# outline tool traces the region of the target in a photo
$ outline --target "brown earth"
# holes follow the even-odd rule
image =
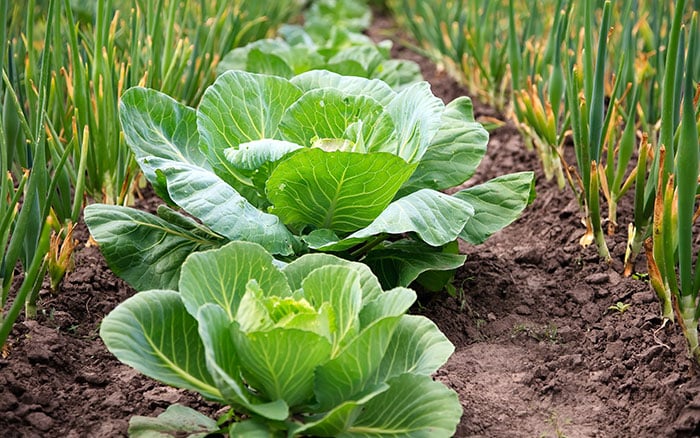
[[[535,154],[526,150],[521,137],[511,123],[492,132],[488,153],[471,184],[514,171],[537,170],[537,198],[520,219],[479,247],[461,246],[468,259],[456,277],[457,297],[438,294],[426,298],[415,311],[431,317],[454,343],[457,351],[436,376],[459,393],[464,412],[456,437],[700,437],[700,383],[697,366],[687,359],[685,342],[677,326],[662,323],[656,299],[646,282],[620,276],[626,236],[621,232],[610,241],[614,260],[612,267],[599,262],[594,248],[582,249],[577,242],[583,231],[576,201],[568,191],[559,191],[555,184],[544,180]],[[42,290],[39,317],[33,321],[19,320],[9,341],[8,356],[0,360],[0,437],[124,437],[131,415],[156,415],[176,401],[214,416],[218,408],[192,393],[163,386],[116,361],[106,350],[97,333],[100,320],[110,310],[135,292],[111,274],[97,248],[86,246],[88,233],[81,223],[76,236],[81,242],[75,254],[75,269],[67,275],[58,294]],[[395,48],[396,56],[420,61],[435,93],[447,101],[466,93],[435,66],[402,47]],[[629,221],[630,199],[625,199],[621,208],[621,224]],[[371,33],[381,37],[390,23],[381,19]],[[477,105],[477,116],[499,116],[493,110]],[[631,305],[624,313],[608,309],[618,301]],[[152,209],[157,200],[151,197],[136,204],[142,208]],[[646,271],[641,258],[636,270]]]

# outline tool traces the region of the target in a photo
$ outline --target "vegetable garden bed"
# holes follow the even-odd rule
[[[538,170],[537,198],[520,219],[479,246],[462,245],[461,251],[469,257],[455,279],[456,296],[425,295],[413,311],[430,317],[456,346],[456,352],[435,377],[458,392],[464,411],[456,436],[565,436],[570,437],[607,436],[697,436],[700,432],[700,382],[695,365],[685,357],[686,343],[677,326],[662,324],[657,298],[644,280],[620,277],[625,246],[623,235],[611,246],[612,268],[600,260],[594,248],[582,249],[577,242],[583,231],[577,205],[570,192],[559,190],[554,182],[546,182]],[[66,276],[59,294],[52,295],[47,287],[42,289],[38,319],[17,323],[9,342],[8,355],[0,360],[0,430],[4,436],[125,436],[129,418],[134,415],[157,415],[175,401],[214,416],[217,408],[191,393],[163,386],[120,363],[105,348],[97,333],[100,321],[113,308],[135,292],[110,273],[97,247],[87,245],[89,233],[82,222],[74,233],[80,244],[75,254],[75,269]],[[516,129],[508,124],[491,132],[487,155],[470,185],[512,172],[540,169],[535,153],[527,152]],[[419,61],[434,93],[447,102],[465,93],[448,76],[405,48],[395,47],[395,56]],[[160,201],[148,190],[136,206],[153,212]],[[379,35],[392,24],[379,16],[370,34]],[[492,109],[475,104],[476,116],[498,116]],[[622,200],[619,216],[629,215],[631,200]],[[639,272],[647,271],[641,257],[636,264]]]

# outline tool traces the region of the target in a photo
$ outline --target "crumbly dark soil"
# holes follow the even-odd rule
[[[455,354],[435,376],[459,393],[464,412],[456,437],[679,437],[700,436],[700,382],[697,367],[687,358],[684,339],[675,325],[663,324],[655,297],[645,282],[621,276],[626,235],[621,231],[610,240],[614,261],[612,266],[599,262],[595,248],[581,248],[577,242],[583,231],[577,204],[570,193],[543,179],[535,153],[527,151],[517,130],[510,123],[492,132],[488,153],[471,184],[515,171],[536,170],[538,197],[519,220],[480,246],[461,246],[468,259],[456,276],[457,297],[440,294],[425,297],[416,311],[433,319],[456,346]],[[214,416],[219,408],[188,392],[163,386],[122,364],[109,354],[97,334],[101,317],[135,292],[110,272],[97,248],[88,244],[88,233],[82,223],[75,234],[80,243],[75,255],[75,269],[67,275],[58,294],[42,289],[38,319],[18,321],[11,336],[5,357],[0,358],[0,437],[124,437],[131,415],[157,415],[171,403],[178,402]],[[413,59],[420,63],[435,93],[447,101],[467,93],[433,65],[410,51],[396,45],[395,56]],[[380,18],[371,33],[374,37],[395,36],[388,21]],[[625,198],[621,207],[621,225],[629,222],[630,200]],[[504,117],[476,103],[477,116]],[[158,202],[150,196],[136,205],[149,210]],[[619,301],[630,305],[624,313],[607,309]],[[636,270],[647,270],[641,257]]]

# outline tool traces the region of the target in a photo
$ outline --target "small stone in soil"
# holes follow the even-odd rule
[[[52,355],[50,351],[43,346],[38,345],[27,353],[27,357],[31,364],[41,363],[48,363]]]
[[[515,255],[514,262],[521,264],[526,264],[537,265],[541,263],[542,257],[541,248],[535,247],[530,248],[522,249]]]
[[[623,364],[628,370],[632,370],[636,369],[639,365],[638,361],[634,358],[633,358],[623,362]]]
[[[26,416],[27,422],[37,429],[44,431],[48,431],[53,425],[54,420],[52,418],[41,412],[32,412]]]
[[[521,305],[519,306],[518,306],[514,309],[515,313],[519,315],[523,315],[527,316],[532,314],[531,308],[525,305]]]
[[[574,341],[578,338],[578,332],[567,326],[562,326],[564,327],[559,327],[557,331],[557,335],[561,342],[567,343]]]
[[[592,289],[581,287],[570,291],[567,295],[577,304],[585,304],[590,303],[593,299],[594,295],[594,291]]]
[[[76,382],[80,383],[84,382],[94,386],[104,386],[108,383],[104,376],[89,372],[86,372],[76,377]]]
[[[618,272],[622,272],[623,271],[618,271],[615,269],[616,270],[612,270],[607,274],[609,278],[609,283],[614,285],[618,284],[622,281],[622,277],[621,276]]]
[[[653,293],[649,290],[650,291],[639,292],[632,295],[631,300],[632,304],[652,303],[657,300]]]
[[[128,427],[128,422],[124,420],[104,420],[99,429],[96,431],[95,436],[105,437],[116,436],[124,436],[126,431]]]
[[[601,284],[605,283],[609,281],[609,274],[605,273],[595,273],[586,277],[585,280],[587,283],[594,284]]]
[[[607,359],[611,360],[616,359],[622,359],[625,348],[624,342],[619,341],[615,341],[610,343],[609,343],[605,351],[604,355]]]
[[[40,410],[41,409],[41,405],[35,404],[21,404],[14,412],[18,417],[22,417],[26,415],[31,412]]]
[[[613,367],[611,371],[611,374],[613,377],[620,378],[624,377],[626,374],[626,370],[625,368],[622,364],[618,363],[613,366]]]
[[[568,315],[569,313],[565,307],[564,307],[558,306],[560,307],[555,307],[549,310],[552,316],[560,317],[564,317]]]
[[[678,373],[674,372],[662,380],[662,384],[673,387],[675,387],[680,380],[681,382],[681,375]],[[694,399],[689,406],[695,407],[696,408],[700,407],[700,405],[694,405],[695,402],[696,404],[696,400]],[[697,400],[698,403],[700,403],[700,400]]]
[[[600,288],[596,288],[595,295],[596,298],[604,298],[609,296],[610,295],[610,291],[608,288],[604,287],[598,287]]]
[[[588,323],[592,324],[598,321],[600,313],[599,314],[598,308],[595,304],[591,303],[585,305],[581,310],[581,318]]]
[[[603,330],[605,334],[606,340],[610,342],[614,341],[618,339],[619,335],[615,327],[613,326],[606,326]]]
[[[126,399],[123,393],[119,391],[112,393],[106,397],[102,403],[103,406],[108,407],[121,407],[126,405]]]
[[[602,371],[594,371],[590,373],[590,380],[596,382],[606,383],[609,381],[610,377],[608,372],[604,370],[600,370]]]
[[[663,347],[659,345],[655,345],[650,347],[639,355],[639,359],[644,363],[648,363],[661,352],[661,348],[663,348]]]
[[[18,401],[15,395],[8,391],[2,391],[0,394],[0,412],[7,412],[13,409],[17,406]]]
[[[632,330],[626,330],[624,329],[620,331],[619,330],[617,339],[618,339],[627,343],[628,343],[632,340],[637,338],[638,337],[638,333],[633,333]]]
[[[584,261],[592,264],[603,263],[600,258],[596,251],[591,251],[593,252],[588,252],[583,255],[583,259]]]
[[[648,367],[651,371],[655,372],[663,370],[665,363],[663,362],[665,362],[664,358],[658,356],[653,359],[650,362]]]
[[[167,402],[172,404],[176,402],[180,399],[181,393],[176,389],[168,387],[157,387],[145,393],[144,394],[144,398],[149,400],[158,401],[162,401]]]

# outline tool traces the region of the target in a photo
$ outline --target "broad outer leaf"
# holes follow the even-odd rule
[[[370,26],[372,15],[371,9],[367,7],[366,3],[354,1],[324,1],[322,2],[314,2],[305,13],[305,17],[307,25],[318,25],[323,26],[332,30],[341,29],[348,33],[359,34]]]
[[[273,438],[281,436],[278,430],[276,434],[270,423],[260,419],[254,418],[236,422],[229,427],[229,438]]]
[[[273,264],[273,257],[257,244],[245,242],[232,242],[215,251],[208,251],[192,254],[183,265],[179,286],[183,301],[191,314],[196,315],[199,307],[207,303],[213,303],[222,307],[232,321],[233,320],[241,300],[246,291],[246,286],[250,280],[255,279],[260,288],[266,293],[281,296],[291,295],[291,291],[287,283],[287,278]]]
[[[446,362],[454,351],[454,347],[451,343],[433,322],[423,316],[411,315],[404,315],[396,328],[390,344],[386,351],[374,381],[378,383],[384,382],[391,378],[405,373],[430,375],[436,371]]]
[[[328,62],[324,67],[326,70],[346,76],[353,76],[366,78],[370,76],[367,71],[359,62],[349,59],[345,59],[347,60]]]
[[[266,53],[259,49],[253,49],[248,54],[246,70],[250,72],[260,73],[287,78],[290,78],[295,74],[292,68],[285,59],[275,54],[270,53]]]
[[[368,226],[350,235],[347,239],[364,238],[384,233],[395,234],[414,232],[424,241],[432,246],[441,246],[456,239],[474,213],[474,209],[470,203],[434,190],[424,189],[408,195],[393,202]]]
[[[401,90],[409,86],[413,83],[423,80],[419,65],[412,61],[392,59],[383,61],[371,75],[385,82],[395,90]]]
[[[194,164],[207,169],[208,165],[205,155],[199,150],[199,137],[195,110],[179,103],[170,97],[157,91],[140,87],[135,87],[126,91],[120,101],[119,116],[126,142],[134,153],[144,174],[159,196],[167,199],[167,192],[156,176],[156,169],[148,164],[147,158],[154,157],[180,162]]]
[[[292,67],[295,76],[305,72],[316,69],[322,69],[326,63],[325,58],[318,50],[316,47],[300,45],[291,47],[289,58],[285,61]]]
[[[254,73],[263,73],[261,72],[250,71],[247,67],[247,62],[248,54],[253,50],[259,50],[264,52],[278,55],[289,50],[288,43],[280,39],[261,39],[248,44],[242,47],[235,48],[224,56],[217,65],[216,69],[218,76],[229,70],[242,70]]]
[[[173,201],[189,213],[197,218],[213,230],[231,240],[240,240],[258,243],[274,254],[289,255],[293,253],[292,248],[294,237],[280,221],[277,216],[260,211],[250,203],[233,188],[212,172],[202,168],[186,164],[170,163],[160,169],[167,180],[169,194]]]
[[[263,139],[240,144],[238,149],[231,148],[224,151],[226,157],[235,167],[244,170],[256,170],[265,164],[277,161],[293,151],[303,148],[300,145],[282,140],[268,139]]]
[[[384,106],[388,105],[394,98],[396,94],[388,85],[380,80],[349,76],[344,76],[324,70],[313,70],[294,77],[290,81],[305,92],[311,90],[321,88],[334,88],[343,92],[349,95],[363,95],[371,97]]]
[[[431,270],[452,270],[461,267],[466,260],[466,256],[438,251],[420,242],[410,241],[399,241],[384,247],[370,251],[364,261],[373,271],[384,287],[403,286],[409,286],[421,273]]]
[[[347,250],[368,240],[367,238],[349,239],[350,238],[342,239],[335,233],[331,230],[325,229],[316,229],[301,238],[308,246],[309,248],[322,251],[334,251],[338,252]]]
[[[364,154],[348,152],[326,152],[316,148],[301,150],[279,164],[268,180],[266,190],[274,211],[286,224],[305,225],[330,229],[336,232],[352,232],[368,225],[386,208],[403,182],[407,180],[415,167],[396,156],[385,153]]]
[[[374,397],[365,404],[362,412],[347,432],[337,435],[344,438],[367,437],[418,437],[431,438],[452,437],[462,414],[462,409],[457,394],[439,382],[435,382],[429,376],[404,374],[387,381],[391,388]]]
[[[453,196],[468,202],[473,205],[475,212],[474,216],[466,225],[464,229],[460,234],[460,238],[472,244],[481,244],[492,234],[508,225],[518,218],[526,207],[531,203],[534,196],[534,172],[521,172],[498,177],[482,184],[457,192]]]
[[[127,142],[137,158],[151,156],[198,165],[203,167],[207,166],[206,157],[199,149],[199,135],[197,129],[196,110],[179,103],[167,95],[155,90],[139,87],[135,87],[126,91],[121,99],[119,114],[122,127]]]
[[[416,294],[413,290],[402,287],[396,287],[383,293],[370,302],[365,304],[359,316],[360,320],[360,325],[363,330],[371,325],[376,321],[386,317],[402,315],[411,307],[417,298]]]
[[[354,400],[345,401],[335,407],[318,420],[301,425],[290,429],[292,436],[317,436],[337,436],[351,427],[353,422],[361,410],[363,405],[372,398],[389,388],[388,385],[382,384],[370,389],[363,394],[358,395]]]
[[[355,46],[352,46],[342,49],[327,61],[331,64],[339,64],[345,61],[352,61],[358,64],[365,73],[362,77],[366,77],[369,72],[374,71],[379,64],[384,60],[384,58],[375,45],[359,45]]]
[[[172,404],[165,411],[156,418],[140,416],[135,416],[130,419],[128,431],[129,437],[134,438],[149,438],[158,437],[177,436],[177,434],[187,433],[189,438],[204,438],[209,435],[218,431],[219,428],[216,421],[188,407],[178,404]]]
[[[312,146],[317,139],[346,139],[359,146],[358,152],[373,151],[382,151],[381,146],[387,144],[395,144],[394,136],[395,126],[392,120],[381,105],[373,98],[362,95],[351,95],[332,88],[324,88],[307,91],[302,97],[289,107],[280,124],[280,131],[285,139],[294,143],[308,147]],[[359,126],[359,132],[355,132],[357,126]]]
[[[113,272],[125,280],[137,290],[160,288],[177,289],[181,266],[188,255],[194,252],[217,247],[223,243],[223,239],[213,237],[208,239],[196,230],[189,230],[142,211],[126,207],[98,204],[86,206],[84,211],[85,221],[94,239],[100,244],[100,248]]]
[[[331,265],[346,266],[352,267],[359,275],[362,294],[363,305],[373,300],[383,294],[381,286],[375,275],[372,272],[365,264],[350,261],[328,254],[315,253],[304,255],[285,266],[282,270],[285,275],[292,290],[295,291],[301,288],[303,280],[313,271],[318,268]]]
[[[423,156],[436,133],[441,126],[441,118],[445,108],[442,100],[432,94],[429,82],[420,82],[407,87],[398,94],[386,108],[393,120],[399,137],[397,146],[387,143],[390,148],[382,148],[381,151],[389,152],[399,156],[410,163],[419,162]],[[393,146],[397,148],[392,150]]]
[[[431,142],[422,158],[418,167],[413,175],[401,190],[400,195],[407,194],[422,188],[429,188],[437,190],[442,190],[460,185],[472,176],[484,155],[488,139],[488,134],[481,124],[474,120],[472,102],[468,97],[459,97],[448,104],[442,116],[441,127]]]
[[[197,112],[197,123],[202,143],[207,151],[209,160],[218,175],[235,187],[239,182],[241,176],[226,159],[224,151],[229,148],[237,148],[242,143],[268,138],[278,138],[278,126],[286,109],[301,96],[302,91],[283,78],[237,71],[226,71],[205,92]]]
[[[251,43],[243,47],[237,48],[225,55],[217,67],[217,72],[220,74],[228,70],[243,70],[254,73],[272,74],[287,78],[317,68],[322,68],[325,63],[324,57],[318,53],[312,41],[305,41],[290,47],[289,42],[279,39],[263,39]]]
[[[121,361],[146,375],[169,385],[196,391],[208,398],[223,402],[221,395],[207,369],[203,344],[199,336],[197,322],[186,310],[177,291],[154,290],[139,293],[122,303],[104,318],[100,328],[100,335],[111,353]]]

